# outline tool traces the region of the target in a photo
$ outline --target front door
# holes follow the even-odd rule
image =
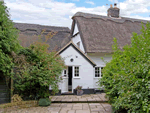
[[[72,66],[68,66],[68,68],[64,70],[63,69],[62,77],[63,81],[62,79],[62,87],[61,85],[62,89],[61,87],[61,93],[65,93],[69,91],[72,91]]]
[[[68,69],[68,90],[71,91],[72,91],[72,66],[69,66]]]
[[[63,70],[62,77],[63,81],[62,79],[61,93],[62,93],[68,92],[68,69],[64,69],[66,70]]]

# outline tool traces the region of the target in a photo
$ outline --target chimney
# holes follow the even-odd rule
[[[107,11],[107,16],[117,18],[119,18],[119,14],[120,10],[121,9],[117,8],[117,4],[115,2],[114,7],[113,9],[112,4],[111,4],[109,9]]]

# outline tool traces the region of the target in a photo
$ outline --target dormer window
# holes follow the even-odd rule
[[[77,43],[78,48],[80,48],[80,42]]]

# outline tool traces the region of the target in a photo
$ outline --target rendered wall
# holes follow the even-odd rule
[[[62,58],[66,59],[65,60],[65,64],[68,66],[79,66],[79,78],[75,78],[73,74],[72,88],[75,89],[78,85],[82,86],[82,87],[87,89],[88,88],[93,88],[93,69],[94,69],[92,65],[80,54],[71,46],[69,47],[64,51],[60,54]],[[72,61],[71,63],[70,59],[74,59],[73,63]]]
[[[110,53],[89,53],[86,55],[92,59],[92,61],[94,61],[95,62],[97,67],[105,67],[106,64],[105,62],[109,62],[111,60],[112,57],[111,57],[111,54]],[[97,77],[95,77],[95,72],[94,72],[94,76],[93,76],[93,85],[94,85],[94,88],[98,88],[99,86],[98,86],[98,83],[95,82],[98,82],[99,79],[100,79],[100,77],[97,78]],[[101,59],[102,58],[104,59],[104,61]],[[104,62],[104,61],[106,61]]]
[[[83,52],[84,54],[85,52],[82,41],[80,37],[80,34],[78,34],[78,35],[72,38],[73,43],[77,46],[77,43],[80,42],[80,48]],[[75,24],[74,34],[78,32],[77,24]]]

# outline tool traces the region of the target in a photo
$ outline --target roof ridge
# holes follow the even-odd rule
[[[44,25],[37,24],[31,23],[21,23],[13,22],[14,24],[18,24],[31,25],[39,26],[44,27],[50,27],[61,28],[65,28],[70,30],[69,27],[56,26]]]
[[[133,18],[125,17],[115,18],[102,15],[87,13],[82,12],[78,12],[71,18],[78,17],[90,18],[97,19],[102,19],[106,21],[107,20],[111,20],[115,22],[122,23],[124,23],[126,21],[136,22],[140,22],[147,23],[149,21],[150,21],[150,20],[147,20]]]

